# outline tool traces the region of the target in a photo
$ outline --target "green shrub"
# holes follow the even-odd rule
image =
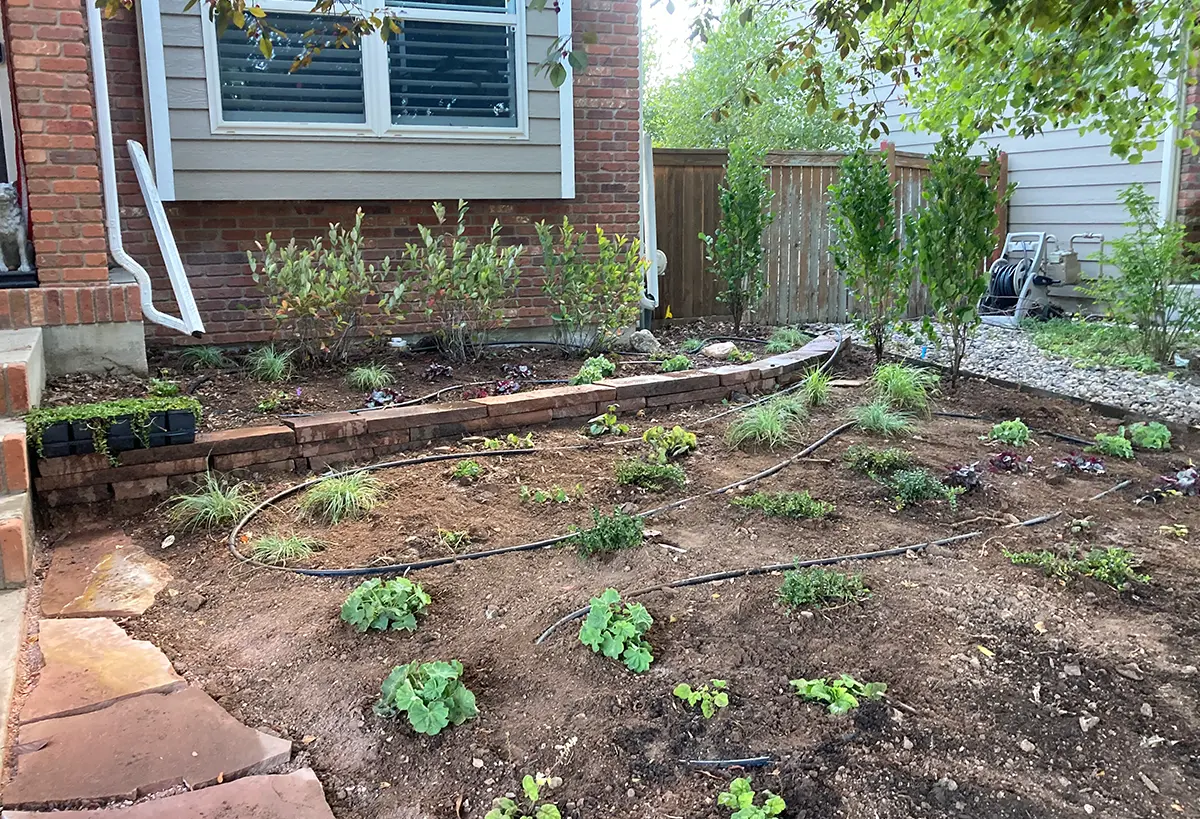
[[[1171,433],[1168,427],[1159,422],[1136,422],[1129,427],[1128,434],[1133,446],[1138,449],[1154,451],[1165,451],[1170,449]]]
[[[897,437],[911,433],[913,428],[910,415],[892,410],[888,404],[880,399],[867,404],[854,407],[851,411],[851,417],[862,430],[886,437]]]
[[[690,359],[685,355],[680,354],[668,358],[661,362],[660,371],[666,373],[677,372],[691,369],[692,365]]]
[[[731,503],[736,506],[760,511],[767,516],[797,519],[822,519],[832,514],[834,510],[833,504],[823,501],[813,499],[807,491],[799,492],[782,492],[778,493],[756,492],[747,496],[732,499]]]
[[[861,683],[848,674],[843,674],[836,678],[799,679],[790,681],[797,694],[807,701],[818,702],[826,705],[830,714],[841,715],[859,706],[861,700],[879,700],[887,690],[886,683]]]
[[[900,236],[897,227],[894,184],[884,154],[860,148],[847,156],[840,163],[838,182],[831,186],[829,211],[833,237],[831,248],[836,269],[841,273],[846,286],[855,297],[853,319],[872,345],[877,364],[882,358],[885,344],[894,328],[903,320],[915,271],[911,265],[900,264]]]
[[[529,806],[524,807],[508,796],[497,797],[493,800],[491,809],[485,814],[484,819],[561,819],[561,814],[557,806],[553,803],[541,801],[541,788],[549,786],[550,780],[539,773],[536,778],[530,775],[525,775],[522,781],[522,790]]]
[[[580,630],[579,639],[585,646],[611,659],[620,659],[632,672],[639,673],[647,671],[653,661],[652,648],[645,635],[653,624],[653,619],[643,605],[636,603],[622,604],[619,593],[615,589],[607,588],[600,597],[591,599],[589,613]]]
[[[1150,575],[1137,572],[1141,562],[1133,553],[1121,548],[1093,549],[1081,558],[1060,555],[1048,550],[1019,552],[1003,551],[1004,555],[1014,564],[1031,566],[1041,569],[1047,576],[1066,581],[1077,576],[1093,577],[1119,591],[1125,591],[1132,581],[1143,585],[1151,581]]]
[[[798,428],[807,416],[807,409],[800,399],[790,394],[777,396],[764,403],[743,411],[736,420],[729,425],[726,436],[729,444],[735,447],[753,446],[769,449],[793,443],[798,439]]]
[[[382,488],[377,478],[368,472],[357,472],[344,475],[332,475],[324,478],[306,490],[299,503],[302,513],[309,518],[322,520],[334,526],[344,520],[358,518],[369,512],[382,499]]]
[[[592,510],[593,525],[589,528],[576,530],[568,542],[574,544],[581,556],[586,557],[598,554],[634,548],[642,544],[645,523],[641,517],[631,516],[615,507],[611,516],[606,516],[597,509]]]
[[[310,557],[324,545],[318,539],[291,534],[292,535],[266,535],[255,540],[251,548],[251,557],[258,562],[273,565],[285,565],[294,564]]]
[[[812,369],[805,375],[801,392],[807,404],[814,407],[826,404],[830,398],[832,377],[828,374],[818,369]]]
[[[254,507],[253,487],[243,482],[231,482],[211,472],[207,472],[198,481],[194,491],[177,495],[169,501],[168,516],[174,528],[184,532],[232,526]]]
[[[246,365],[250,375],[257,380],[266,383],[277,383],[289,380],[292,376],[294,371],[292,360],[293,351],[279,352],[273,344],[253,349],[246,357]]]
[[[638,460],[629,459],[618,462],[615,467],[617,484],[622,485],[630,485],[657,492],[673,488],[683,488],[686,484],[686,472],[677,464],[667,464],[649,463]]]
[[[709,684],[702,684],[695,688],[686,683],[680,683],[672,690],[673,696],[683,701],[693,708],[699,705],[704,719],[710,719],[715,716],[717,711],[728,706],[729,702],[729,696],[726,690],[727,682],[723,680],[712,679]]]
[[[730,309],[734,335],[740,334],[743,316],[761,297],[764,287],[762,235],[772,219],[769,207],[773,192],[766,183],[762,151],[746,142],[738,141],[729,146],[725,177],[720,190],[719,203],[722,215],[714,235],[699,234],[704,246],[710,273],[717,278],[720,291],[717,298]]]
[[[386,365],[372,364],[352,368],[347,374],[346,379],[348,386],[357,391],[370,392],[382,389],[394,383],[394,377],[390,369]]]
[[[807,607],[820,608],[831,605],[835,606],[864,600],[870,597],[870,590],[863,582],[861,574],[847,574],[819,567],[804,567],[785,572],[778,598],[783,606],[793,610]]]
[[[613,240],[597,225],[595,229],[597,244],[594,252],[587,249],[587,232],[578,232],[564,215],[561,225],[557,226],[557,241],[553,230],[545,221],[535,224],[543,255],[543,293],[550,299],[557,340],[565,347],[592,351],[605,348],[612,337],[633,323],[638,314],[647,260],[642,257],[639,240],[618,235]]]
[[[909,452],[895,448],[878,450],[862,444],[856,444],[848,448],[843,458],[851,469],[865,474],[877,479],[897,471],[909,468],[913,465],[913,457]]]
[[[471,484],[480,478],[484,473],[484,469],[480,463],[473,459],[466,459],[455,464],[450,473],[451,479],[457,481],[462,484]]]
[[[569,379],[569,384],[574,385],[595,383],[614,374],[616,370],[616,365],[602,355],[586,359],[576,375]]]
[[[460,661],[454,660],[448,662],[434,662],[420,663],[416,661],[395,668],[382,684],[380,698],[374,706],[374,712],[381,717],[395,717],[405,713],[415,732],[435,736],[450,725],[460,725],[478,715],[475,696],[461,681],[464,668]]]
[[[893,363],[878,366],[872,376],[872,387],[878,399],[895,409],[925,412],[928,407],[929,394],[940,378],[934,370]]]
[[[339,360],[344,359],[356,334],[361,317],[367,314],[366,304],[392,274],[390,260],[386,257],[378,268],[362,260],[365,242],[362,232],[363,210],[356,212],[354,227],[348,230],[331,223],[326,237],[316,236],[308,246],[299,246],[293,238],[286,247],[279,247],[269,232],[264,243],[256,243],[258,254],[247,252],[252,279],[264,292],[268,309],[281,332],[286,333],[307,358],[322,355]],[[401,298],[382,304],[395,318],[403,318],[389,309],[399,304]],[[402,282],[395,285],[402,296],[404,287]]]
[[[780,327],[773,330],[763,351],[769,355],[785,353],[802,347],[811,340],[811,336],[794,327]]]
[[[956,509],[958,496],[963,492],[962,487],[950,487],[924,469],[917,468],[897,471],[886,477],[885,483],[895,494],[895,498],[898,508],[929,500],[947,500],[952,509]]]
[[[650,463],[664,464],[671,460],[682,457],[697,449],[697,435],[676,424],[670,431],[661,426],[652,427],[643,433],[642,438],[649,446],[649,451],[646,457]]]
[[[756,805],[757,796],[751,788],[750,779],[739,777],[732,781],[728,790],[719,794],[717,802],[719,806],[725,807],[733,811],[731,819],[765,819],[782,814],[786,807],[785,800],[769,791],[762,792],[762,805]]]
[[[184,349],[180,354],[181,362],[191,365],[193,369],[219,369],[229,366],[231,362],[220,347],[212,346],[191,346]]]
[[[1117,434],[1096,433],[1094,444],[1086,448],[1086,452],[1092,452],[1112,457],[1117,457],[1125,459],[1132,459],[1134,455],[1131,443],[1128,439],[1124,437],[1123,430],[1119,430]]]
[[[435,325],[434,336],[442,353],[454,363],[462,363],[476,357],[492,331],[506,324],[505,302],[514,295],[520,280],[520,261],[525,247],[521,245],[505,246],[501,244],[501,226],[498,220],[494,221],[485,241],[478,241],[468,236],[466,201],[459,200],[456,225],[446,228],[446,209],[442,203],[434,203],[433,208],[441,235],[436,235],[424,225],[418,225],[419,241],[405,246],[410,282],[417,282],[419,302],[423,306],[426,319]],[[401,304],[405,296],[404,289],[399,287],[380,301],[387,310]]]
[[[417,627],[417,615],[423,614],[432,599],[421,586],[405,578],[396,578],[385,581],[378,578],[372,578],[361,583],[348,597],[340,610],[341,619],[355,628],[358,632],[398,630],[415,631]]]
[[[1032,438],[1031,432],[1026,424],[1018,419],[1003,421],[995,424],[987,437],[988,442],[1001,443],[1016,447],[1024,447]]]
[[[170,380],[153,377],[149,379],[148,388],[148,392],[152,397],[165,398],[175,397],[181,395],[182,391],[178,383]]]

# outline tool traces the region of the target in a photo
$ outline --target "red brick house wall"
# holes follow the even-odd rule
[[[1188,226],[1188,240],[1194,242],[1200,242],[1200,154],[1184,150],[1180,169],[1177,218]],[[1185,86],[1185,105],[1200,110],[1200,65],[1191,71],[1191,83]],[[1198,117],[1189,133],[1200,144],[1200,117]]]
[[[639,222],[639,37],[637,0],[574,0],[573,15],[577,32],[594,31],[599,41],[589,47],[591,66],[575,79],[576,193],[575,200],[472,201],[471,219],[482,228],[498,217],[511,241],[524,243],[531,252],[537,241],[532,225],[539,220],[560,221],[564,215],[587,230],[597,223],[607,231],[637,238]],[[299,242],[325,230],[330,222],[352,223],[356,207],[365,211],[364,229],[376,256],[397,257],[405,241],[414,239],[418,222],[432,223],[431,202],[399,201],[291,202],[217,202],[167,203],[167,212],[211,343],[257,342],[271,338],[276,326],[260,308],[261,297],[250,277],[245,255],[269,230],[281,244],[294,234]],[[152,272],[156,302],[164,311],[175,312],[168,281],[125,146],[127,138],[146,143],[139,51],[134,20],[126,17],[104,23],[126,249]],[[535,272],[538,255],[528,253],[518,297],[516,328],[549,324]],[[162,344],[188,342],[181,334],[147,323],[148,342]],[[410,312],[410,320],[396,330],[416,330],[421,317]],[[70,0],[32,0],[36,2],[66,2]]]

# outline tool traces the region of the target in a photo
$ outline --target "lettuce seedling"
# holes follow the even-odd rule
[[[729,697],[726,691],[727,681],[714,679],[708,684],[703,684],[694,689],[688,683],[681,683],[673,689],[673,695],[682,700],[692,707],[699,705],[705,719],[711,719],[719,709],[727,707],[729,703]]]
[[[841,715],[859,706],[862,699],[877,700],[886,692],[887,687],[886,683],[861,683],[848,674],[843,674],[835,679],[817,678],[792,680],[791,684],[799,696],[806,700],[826,704],[830,714]]]
[[[781,814],[786,808],[786,803],[782,798],[769,791],[763,791],[763,805],[755,805],[756,797],[749,779],[738,777],[731,782],[729,790],[718,795],[718,805],[728,808],[733,811],[730,819],[766,819]]]

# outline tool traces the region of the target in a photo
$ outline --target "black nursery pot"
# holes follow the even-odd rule
[[[95,452],[92,434],[86,423],[82,422],[59,421],[44,429],[42,435],[42,443],[43,457],[62,457],[81,454],[90,454]]]
[[[190,443],[194,442],[196,431],[196,420],[194,414],[185,410],[171,410],[163,412],[158,412],[151,414],[149,424],[149,446],[154,447]]]
[[[142,442],[134,433],[135,418],[131,415],[116,417],[110,424],[107,435],[107,441],[109,452],[114,453],[142,448]]]

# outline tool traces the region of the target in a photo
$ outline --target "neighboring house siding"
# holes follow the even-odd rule
[[[639,11],[637,0],[574,0],[573,16],[576,33],[595,32],[599,42],[589,47],[591,67],[574,81],[576,196],[573,200],[537,199],[546,192],[517,173],[485,174],[506,191],[504,200],[472,200],[471,229],[481,235],[495,217],[504,225],[504,241],[526,244],[525,275],[512,307],[512,327],[544,326],[550,323],[538,276],[535,221],[559,222],[565,216],[589,232],[597,223],[608,232],[639,236]],[[444,185],[422,187],[419,196],[408,183],[363,191],[362,184],[391,176],[383,171],[349,173],[334,169],[305,174],[307,192],[291,198],[255,202],[253,191],[245,191],[240,201],[182,201],[167,204],[167,212],[211,343],[234,344],[270,340],[276,327],[262,308],[261,295],[250,278],[245,255],[269,231],[282,243],[294,236],[300,242],[325,231],[331,221],[352,222],[355,208],[363,207],[371,258],[398,257],[405,242],[415,239],[417,223],[432,224],[431,202],[435,197],[454,207],[453,173]],[[149,268],[154,281],[156,303],[165,311],[175,312],[171,291],[124,144],[127,139],[147,142],[136,23],[125,15],[105,23],[126,249]],[[412,149],[401,142],[368,146],[389,162],[405,162]],[[212,176],[246,164],[250,158],[222,151],[211,159]],[[147,323],[151,343],[187,343],[181,335]],[[287,144],[253,160],[266,173],[287,156]],[[422,329],[424,318],[414,306],[410,322],[378,328],[406,332]],[[331,186],[352,197],[338,202],[315,201]],[[473,168],[471,153],[486,151],[488,146],[465,145],[463,168]],[[416,148],[419,156],[451,147],[425,145]],[[502,158],[495,160],[496,169],[511,173],[510,165]]]

